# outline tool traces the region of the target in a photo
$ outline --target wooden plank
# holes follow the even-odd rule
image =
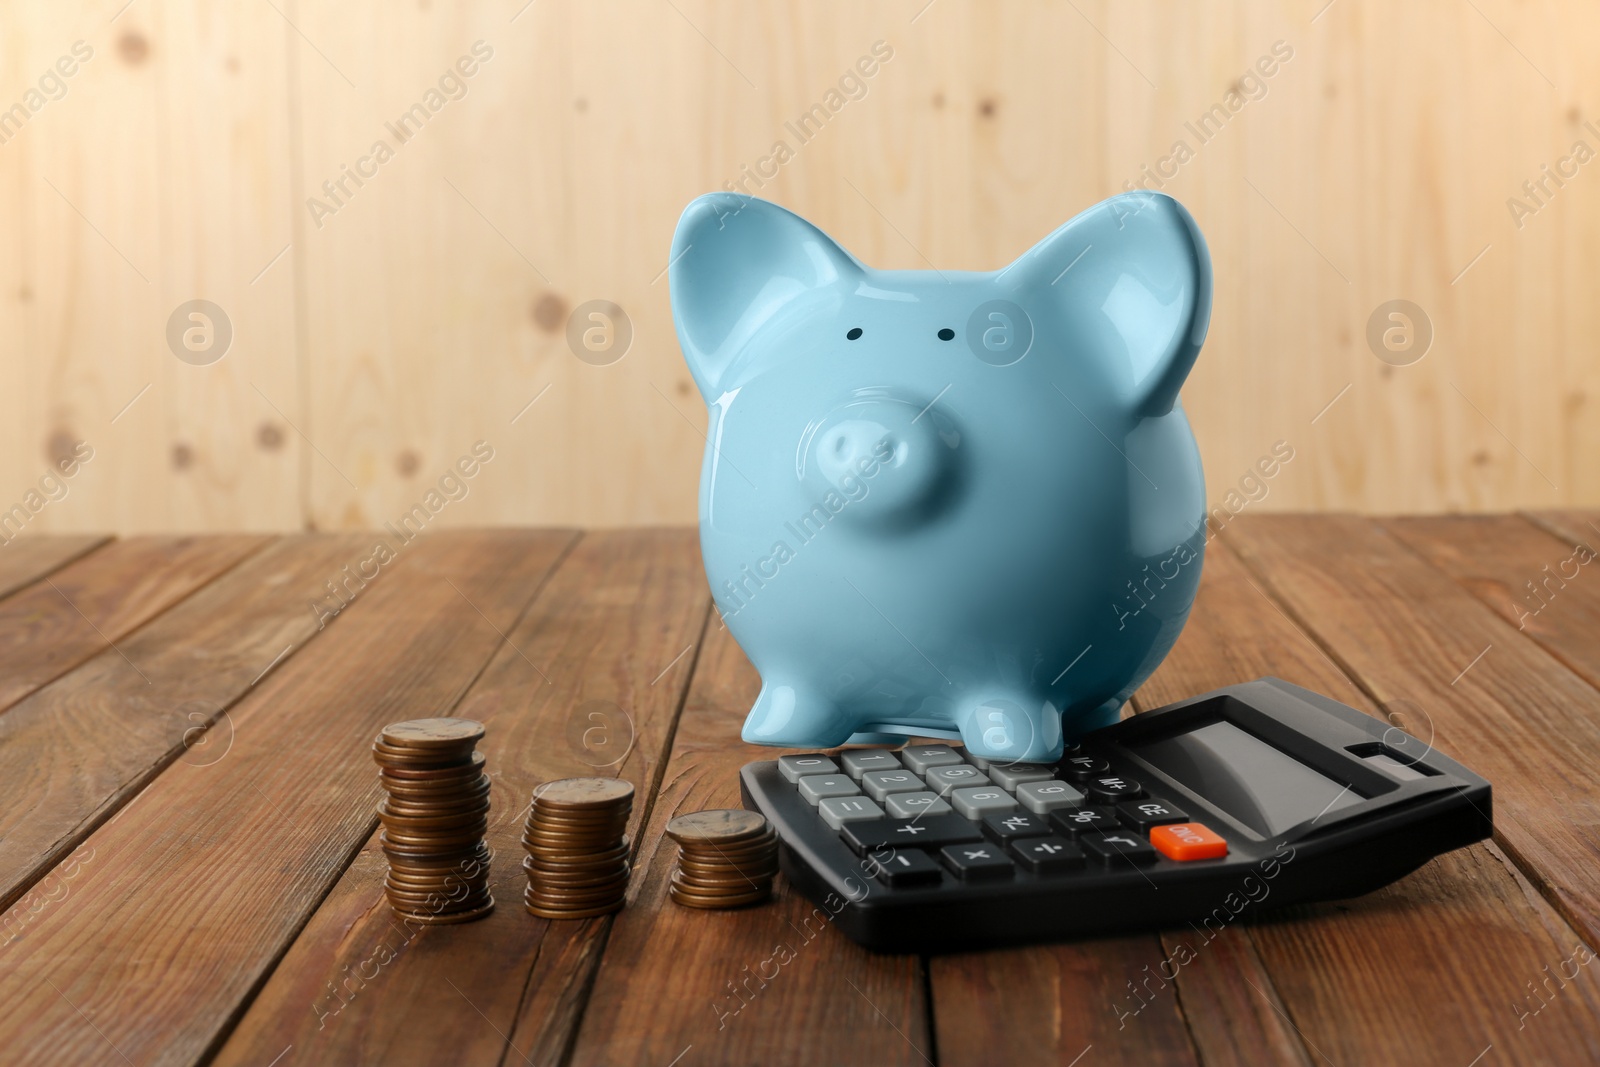
[[[106,544],[111,539],[105,535],[78,534],[14,537],[0,545],[0,597],[7,596]]]
[[[134,794],[163,764],[177,757],[199,765],[213,762],[229,743],[230,707],[275,660],[290,653],[319,631],[313,603],[333,602],[325,583],[343,577],[341,567],[358,564],[373,542],[370,535],[303,535],[282,539],[121,641],[0,714],[0,908],[9,906],[16,896]]]
[[[74,895],[37,918],[28,936],[8,946],[0,993],[9,1009],[0,1020],[0,1041],[17,1062],[126,1060],[143,1064],[192,1064],[209,1050],[335,882],[372,829],[378,785],[372,772],[370,740],[386,721],[448,712],[488,663],[572,536],[561,533],[486,531],[438,534],[412,545],[315,642],[259,683],[233,710],[233,746],[215,765],[174,762],[132,803],[92,836],[95,863],[74,881]],[[205,646],[184,646],[191,658]]]
[[[1256,576],[1381,707],[1405,715],[1408,730],[1482,774],[1495,786],[1495,838],[1591,945],[1600,939],[1600,886],[1592,874],[1600,865],[1600,823],[1577,815],[1598,802],[1593,768],[1600,759],[1600,693],[1447,577],[1371,521],[1345,516],[1251,516],[1228,525],[1223,536],[1238,548]]]
[[[1544,967],[1568,956],[1580,938],[1544,900],[1531,892],[1493,845],[1480,845],[1446,855],[1383,890],[1356,899],[1296,908],[1242,928],[1230,925],[1212,939],[1191,929],[1165,934],[1169,959],[1191,959],[1178,970],[1176,991],[1205,1062],[1283,1063],[1468,1063],[1492,1043],[1498,1062],[1582,1062],[1600,1022],[1594,995],[1587,990],[1525,1028],[1509,1006],[1521,1004]],[[1175,648],[1135,698],[1142,710],[1269,674],[1323,693],[1372,714],[1380,710],[1251,580],[1248,571],[1227,546],[1215,541],[1209,550],[1194,614]]]
[[[596,955],[568,951],[572,943],[602,945],[610,920],[554,923],[529,916],[522,906],[521,833],[531,789],[544,780],[587,774],[620,775],[636,784],[635,828],[643,824],[709,608],[695,533],[681,530],[588,534],[564,562],[455,712],[484,722],[486,765],[495,783],[491,831],[497,908],[489,918],[468,926],[421,930],[398,921],[381,897],[386,863],[373,835],[310,920],[221,1049],[215,1064],[263,1065],[293,1045],[282,1063],[497,1064],[506,1050],[506,1035],[535,1063],[553,1063],[569,1041],[575,1020],[570,1004],[537,1031],[512,1032],[528,978],[539,967],[536,989],[574,993],[580,1006]]]
[[[727,912],[686,910],[667,899],[667,884],[675,864],[676,846],[664,836],[665,821],[684,812],[741,805],[737,773],[745,762],[776,757],[777,751],[739,743],[739,727],[759,688],[759,678],[725,628],[713,619],[676,735],[661,791],[642,839],[629,905],[613,925],[569,1062],[574,1065],[697,1063],[856,1063],[921,1065],[932,1053],[920,961],[914,956],[873,955],[827,927],[826,914],[779,879],[773,903]],[[537,972],[514,1037],[520,1048],[539,1054],[517,1035],[536,1032],[560,1013],[559,988]]]
[[[1534,522],[1522,516],[1504,515],[1475,517],[1447,516],[1382,520],[1383,526],[1523,633],[1593,685],[1600,686],[1600,554],[1600,530],[1588,528],[1587,523]]]
[[[0,603],[0,711],[92,655],[103,650],[267,544],[267,537],[240,535],[213,535],[201,538],[137,537],[117,541],[72,563]]]
[[[78,61],[60,93],[0,150],[0,186],[14,222],[0,236],[0,322],[7,359],[4,395],[18,399],[6,422],[0,510],[18,500],[75,442],[88,441],[94,455],[70,481],[70,496],[43,509],[31,523],[46,531],[301,530],[300,460],[316,456],[293,427],[307,427],[296,348],[296,291],[290,243],[303,198],[294,192],[286,52],[298,40],[272,5],[184,0],[118,9],[76,0],[13,13],[6,28],[7,107],[64,57]],[[219,306],[232,329],[228,352],[182,353],[203,366],[179,358],[167,339],[169,318],[193,326],[179,307],[200,298]],[[222,320],[213,313],[214,339],[221,336]]]

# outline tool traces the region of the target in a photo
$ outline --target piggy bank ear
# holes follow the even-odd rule
[[[669,284],[674,320],[685,359],[703,396],[710,402],[722,393],[724,376],[753,333],[798,297],[859,275],[863,269],[858,261],[812,224],[775,204],[739,194],[715,193],[699,197],[686,208],[676,231],[669,261]]]
[[[1170,411],[1202,345],[1209,322],[1212,287],[1210,261],[1205,242],[1188,210],[1168,195],[1140,191],[1115,196],[1078,215],[1033,248],[1002,274],[1002,283],[1014,286],[1024,307],[1047,305],[1059,314],[1069,337],[1086,357],[1107,360],[1133,411],[1155,417]]]

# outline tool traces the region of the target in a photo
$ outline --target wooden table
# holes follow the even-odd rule
[[[738,766],[772,754],[737,741],[758,679],[711,609],[693,531],[445,531],[376,553],[376,535],[19,538],[0,551],[0,1063],[131,1064],[838,1064],[1471,1064],[1600,1062],[1600,969],[1584,946],[1600,945],[1600,604],[1600,516],[1569,513],[1471,518],[1239,517],[1211,543],[1198,605],[1178,646],[1133,702],[1140,709],[1271,673],[1391,719],[1491,779],[1497,796],[1495,841],[1455,852],[1368,898],[1277,913],[1206,938],[1194,929],[933,959],[871,955],[836,933],[781,882],[775,903],[729,914],[686,911],[665,899],[673,851],[661,828],[675,812],[738,804]],[[414,931],[398,923],[382,899],[370,738],[388,721],[444,713],[486,722],[499,908],[482,923]],[[534,785],[583,773],[619,774],[634,782],[637,862],[628,908],[613,919],[549,923],[520,909],[519,820]]]

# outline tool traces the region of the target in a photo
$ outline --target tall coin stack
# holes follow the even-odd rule
[[[387,797],[377,810],[384,829],[378,838],[390,865],[384,888],[392,908],[408,920],[428,924],[466,923],[491,913],[495,903],[488,887],[490,852],[483,839],[490,805],[490,782],[483,772],[484,756],[473,749],[485,732],[480,722],[452,718],[428,718],[392,724],[384,728],[372,746]]]
[[[582,919],[614,912],[623,906],[630,872],[628,839],[625,834],[634,792],[632,784],[622,779],[589,777],[551,781],[535,790],[523,839],[528,855],[523,864],[529,880],[524,902],[529,913],[548,919]]]
[[[778,836],[760,813],[736,809],[706,810],[676,817],[667,824],[666,833],[680,845],[677,869],[672,876],[668,894],[679,905],[703,909],[729,909],[757,903],[770,898],[773,879],[778,870]]]

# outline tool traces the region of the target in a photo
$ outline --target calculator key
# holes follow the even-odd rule
[[[1158,826],[1149,833],[1152,845],[1164,855],[1173,860],[1184,861],[1219,858],[1227,855],[1228,849],[1226,841],[1203,824],[1194,822],[1186,822],[1181,824]]]
[[[1016,788],[1017,800],[1027,809],[1037,814],[1045,814],[1054,809],[1079,805],[1084,801],[1084,794],[1072,785],[1058,781],[1051,780],[1023,783]]]
[[[986,816],[982,821],[982,829],[987,837],[1003,844],[1014,839],[1026,837],[1040,837],[1050,835],[1055,832],[1044,816],[1021,811]]]
[[[835,797],[823,799],[817,805],[825,823],[837,831],[846,823],[868,820],[882,819],[885,813],[881,807],[870,799],[858,797]]]
[[[1187,822],[1189,817],[1183,812],[1163,802],[1147,799],[1135,801],[1123,802],[1117,806],[1117,811],[1122,820],[1127,826],[1143,831],[1148,831],[1154,827],[1167,824]]]
[[[1087,779],[1085,789],[1092,799],[1103,802],[1113,802],[1137,798],[1143,796],[1143,787],[1135,780],[1121,774],[1106,774]]]
[[[1000,845],[976,843],[951,845],[941,849],[940,858],[962,880],[978,880],[1013,877],[1014,865],[1001,851]]]
[[[1157,855],[1155,849],[1146,841],[1130,832],[1091,834],[1080,837],[1079,841],[1085,851],[1107,864],[1142,865],[1153,862]]]
[[[886,847],[909,847],[934,848],[952,844],[981,841],[982,837],[975,824],[956,815],[946,814],[917,819],[891,819],[846,823],[841,832],[843,839],[859,856]]]
[[[1049,836],[1016,840],[1010,844],[1010,851],[1025,868],[1036,873],[1060,873],[1085,868],[1085,859],[1082,851],[1075,845],[1060,837]]]
[[[929,789],[941,796],[956,788],[989,784],[987,777],[975,767],[964,764],[959,765],[937,766],[927,771],[924,777]]]
[[[816,774],[830,774],[839,772],[839,766],[830,758],[822,754],[811,753],[780,756],[778,762],[780,772],[785,779],[791,783],[797,783],[801,775]]]
[[[1119,828],[1119,824],[1113,812],[1106,808],[1086,806],[1077,808],[1056,809],[1050,813],[1049,820],[1057,830],[1069,836],[1113,831]]]
[[[994,813],[1014,810],[1017,806],[1015,800],[1003,790],[991,785],[957,789],[952,791],[948,798],[956,811],[967,818],[977,820]]]
[[[864,792],[873,799],[881,802],[891,793],[921,791],[925,788],[922,779],[911,772],[903,769],[899,770],[869,771],[861,776],[860,785]]]
[[[985,758],[973,755],[970,751],[963,750],[963,755],[966,762],[982,770],[987,772],[991,765],[991,761]]]
[[[922,776],[932,767],[958,764],[962,762],[962,756],[949,745],[941,744],[907,746],[899,752],[904,766]]]
[[[1037,764],[1019,764],[1010,765],[992,764],[986,772],[991,780],[996,784],[1007,790],[1014,790],[1023,783],[1048,780],[1054,777],[1050,767]]]
[[[880,750],[853,750],[842,753],[838,758],[843,770],[850,778],[859,780],[866,772],[900,769],[900,761],[891,753]]]
[[[1093,754],[1081,753],[1066,756],[1061,762],[1062,771],[1075,779],[1084,780],[1108,772],[1110,768],[1107,761]]]
[[[804,775],[799,780],[799,793],[811,806],[817,806],[821,800],[827,798],[860,795],[861,789],[845,775],[831,774],[829,775]]]
[[[863,863],[873,870],[878,880],[891,887],[897,888],[939,882],[942,877],[941,867],[923,851],[913,848],[885,849],[883,853],[874,853]]]
[[[950,814],[954,811],[949,803],[932,792],[922,791],[913,793],[901,792],[889,794],[884,802],[890,814],[897,818],[915,818],[924,816]]]

